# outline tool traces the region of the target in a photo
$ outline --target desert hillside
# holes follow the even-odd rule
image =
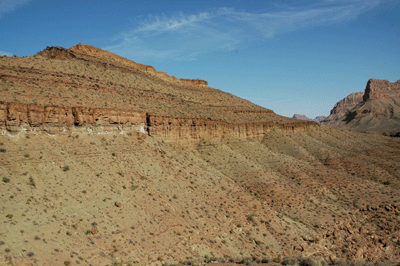
[[[398,139],[332,128],[312,122],[286,118],[230,94],[209,87],[206,81],[175,78],[156,70],[91,46],[78,45],[69,49],[50,47],[31,57],[0,57],[0,90],[2,102],[0,106],[0,162],[1,190],[0,265],[198,265],[203,262],[218,265],[279,263],[286,266],[300,256],[311,265],[318,265],[316,260],[332,265],[347,265],[341,260],[379,261],[391,266],[400,260],[400,143]]]

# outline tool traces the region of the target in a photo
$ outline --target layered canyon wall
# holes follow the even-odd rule
[[[9,132],[30,131],[35,131],[42,130],[52,134],[67,131],[71,132],[75,128],[85,128],[89,130],[105,131],[116,130],[136,130],[145,133],[145,129],[146,114],[139,112],[123,110],[111,109],[76,107],[48,106],[44,106],[32,104],[16,103],[0,103],[0,127]]]
[[[316,123],[309,121],[302,121],[287,123],[265,122],[243,123],[229,123],[221,121],[208,119],[159,116],[146,113],[127,110],[96,108],[78,107],[44,106],[32,104],[16,103],[0,103],[0,127],[3,131],[3,134],[10,133],[16,133],[22,131],[44,131],[53,134],[64,132],[71,133],[75,131],[103,132],[122,131],[137,131],[161,139],[168,141],[181,142],[189,142],[198,140],[204,137],[221,138],[228,137],[262,139],[264,135],[275,127],[293,131],[303,130]]]
[[[363,97],[363,101],[373,100],[380,99],[388,99],[392,97],[391,93],[399,93],[400,91],[400,79],[396,82],[391,83],[390,81],[386,80],[374,79],[370,79],[367,83],[365,91]]]

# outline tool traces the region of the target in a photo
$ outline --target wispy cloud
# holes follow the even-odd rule
[[[3,13],[4,13],[13,11],[19,7],[30,2],[32,0],[0,0],[0,18]]]
[[[12,54],[7,52],[1,51],[0,52],[0,56],[4,56],[2,55],[8,56],[12,56]]]
[[[272,11],[263,13],[239,11],[232,8],[222,8],[207,12],[192,14],[178,13],[172,16],[150,16],[137,22],[136,26],[130,31],[122,33],[113,39],[116,44],[104,48],[127,57],[141,59],[150,58],[182,60],[195,60],[200,54],[216,51],[228,51],[236,49],[247,42],[254,40],[266,40],[280,34],[298,30],[304,28],[317,27],[355,19],[361,14],[373,9],[380,4],[381,0],[321,0],[305,6],[279,6]]]

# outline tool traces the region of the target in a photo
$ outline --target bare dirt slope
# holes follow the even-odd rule
[[[368,135],[331,128],[326,126],[282,117],[239,98],[205,86],[158,76],[133,66],[119,65],[111,58],[76,53],[74,49],[48,48],[51,58],[41,55],[25,58],[0,58],[0,92],[5,103],[0,108],[1,135],[0,140],[0,224],[0,265],[135,265],[157,265],[193,261],[235,262],[270,261],[280,262],[286,256],[305,256],[332,261],[336,258],[378,261],[399,261],[400,167],[400,142],[394,138]]]

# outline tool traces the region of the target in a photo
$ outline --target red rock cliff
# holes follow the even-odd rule
[[[60,132],[76,126],[94,127],[101,128],[105,131],[117,126],[119,130],[129,129],[136,129],[144,133],[144,124],[146,120],[146,113],[122,110],[93,108],[77,107],[43,106],[33,104],[13,103],[0,103],[0,126],[11,132],[17,132],[23,130],[43,130],[52,133]]]
[[[185,142],[195,141],[204,137],[222,138],[226,137],[249,138],[260,139],[275,126],[286,130],[296,131],[305,129],[312,125],[316,125],[316,123],[308,121],[301,121],[289,123],[262,122],[248,123],[229,123],[216,120],[197,118],[187,118],[163,116],[158,116],[134,111],[113,109],[78,107],[42,106],[33,104],[13,103],[0,103],[0,127],[10,132],[18,132],[23,130],[30,131],[43,130],[50,133],[54,133],[84,129],[91,131],[134,130],[142,132],[154,137],[172,141]]]
[[[386,93],[395,92],[400,92],[400,79],[396,82],[392,83],[387,80],[371,79],[370,78],[367,83],[365,91],[363,97],[363,101],[378,99],[387,99],[391,97]]]
[[[184,141],[197,140],[206,137],[219,138],[228,137],[262,139],[266,133],[267,133],[275,127],[281,128],[285,130],[296,131],[305,129],[312,125],[316,125],[316,123],[309,121],[303,121],[288,123],[262,122],[246,123],[226,123],[226,122],[197,118],[180,118],[163,116],[147,115],[147,124],[149,135],[156,137],[180,142]]]

